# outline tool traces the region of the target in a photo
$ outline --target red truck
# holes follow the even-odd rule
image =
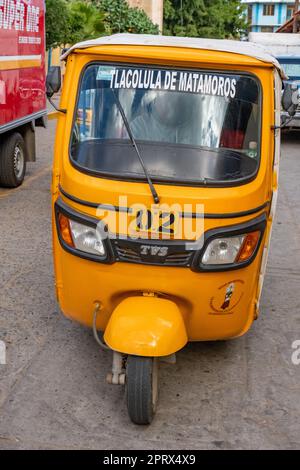
[[[45,81],[45,0],[0,0],[0,186],[13,187],[19,186],[23,181],[26,169],[26,162],[36,160],[35,143],[35,126],[45,126],[46,112]]]

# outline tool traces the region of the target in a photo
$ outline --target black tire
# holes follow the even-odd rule
[[[150,424],[155,413],[156,409],[158,390],[158,361],[156,358],[135,356],[129,355],[127,359],[126,372],[126,382],[127,406],[129,417],[136,424]]]
[[[0,155],[0,185],[5,187],[12,188],[19,186],[23,182],[26,170],[26,157],[25,144],[22,136],[18,133],[13,133],[2,140],[1,136]]]

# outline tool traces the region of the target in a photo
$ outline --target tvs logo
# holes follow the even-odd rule
[[[151,245],[141,245],[140,250],[140,254],[143,256],[154,256],[165,257],[168,253],[168,247],[163,246]]]

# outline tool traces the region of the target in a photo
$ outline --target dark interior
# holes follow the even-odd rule
[[[257,162],[242,152],[226,149],[206,149],[189,146],[158,143],[138,142],[138,146],[148,170],[154,181],[172,180],[190,183],[198,183],[205,182],[209,183],[210,179],[216,183],[228,180],[245,178],[255,173],[257,166]],[[93,139],[72,146],[73,161],[81,167],[101,175],[117,176],[125,178],[146,180],[133,146],[129,140],[97,140]]]

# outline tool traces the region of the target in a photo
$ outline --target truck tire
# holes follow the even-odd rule
[[[25,144],[23,138],[19,133],[16,132],[11,134],[3,139],[0,145],[0,185],[4,187],[14,188],[22,184],[26,170],[26,157]]]

